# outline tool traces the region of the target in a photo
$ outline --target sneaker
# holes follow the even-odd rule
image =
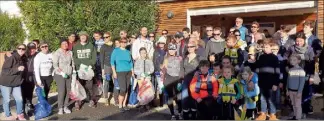
[[[18,115],[17,114],[18,120],[26,120],[23,113]]]
[[[183,120],[183,118],[179,113],[178,118],[179,120]]]
[[[269,120],[278,120],[275,114],[271,114]]]
[[[122,114],[123,113],[125,112],[124,108],[119,108],[119,110]]]
[[[60,108],[58,112],[58,115],[63,115],[63,111],[64,113],[63,108]]]
[[[123,109],[126,111],[129,111],[130,109],[130,107],[129,109],[126,105]]]
[[[260,114],[256,119],[257,120],[266,120],[266,114],[262,112]]]
[[[287,119],[290,120],[297,120],[295,116],[292,116],[294,117]]]
[[[75,109],[76,111],[80,110],[80,106],[79,102],[75,102]]]
[[[64,113],[66,114],[70,114],[71,112],[70,108],[69,110],[68,107],[64,107]]]
[[[91,100],[89,104],[89,107],[94,108],[96,108],[96,106],[95,102]]]
[[[17,118],[13,116],[8,116],[10,117],[6,117],[5,120],[16,120]]]
[[[176,120],[176,116],[174,115],[172,115],[171,120]]]

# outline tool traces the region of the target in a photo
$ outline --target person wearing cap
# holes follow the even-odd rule
[[[86,32],[82,31],[79,33],[80,42],[77,43],[74,47],[72,52],[73,58],[75,65],[75,70],[79,70],[81,64],[83,64],[89,67],[95,68],[97,53],[96,49],[93,44],[88,41],[88,39],[89,35]],[[87,100],[85,101],[90,101],[89,107],[96,107],[95,98],[96,98],[93,92],[93,89],[94,79],[92,80],[85,80],[79,79],[80,83],[84,86],[87,93]],[[75,105],[77,110],[80,109],[81,102],[76,102],[76,104]]]
[[[74,68],[74,63],[72,55],[72,53],[69,49],[68,51],[68,41],[61,41],[60,44],[60,48],[56,50],[53,54],[53,60],[54,74],[54,78],[56,82],[58,90],[58,106],[59,110],[57,114],[62,115],[64,111],[64,113],[67,114],[71,113],[71,111],[68,107],[69,103],[69,94],[71,87],[72,75]]]
[[[124,37],[120,41],[120,45],[122,45],[118,48],[115,48],[112,53],[111,56],[110,62],[112,70],[114,81],[117,81],[118,83],[119,88],[118,105],[120,112],[124,112],[128,110],[130,110],[129,109],[126,104],[127,100],[127,97],[130,85],[130,81],[131,77],[134,77],[133,62],[130,52],[126,49],[127,41]]]
[[[167,49],[166,44],[166,39],[167,41],[166,37],[163,36],[162,35],[156,43],[156,47],[153,55],[154,73],[155,72],[153,77],[154,79],[152,80],[157,80],[159,78],[160,80],[160,78],[161,72],[160,74],[161,69],[160,68],[163,63],[164,58],[166,54]],[[160,92],[159,98],[160,106],[163,107],[163,95],[162,93],[164,92]],[[157,91],[157,87],[158,85],[157,81],[153,81],[153,85],[154,85],[156,91]]]
[[[182,110],[180,97],[177,95],[181,92],[180,91],[177,87],[179,87],[180,84],[181,86],[181,75],[183,75],[183,72],[181,72],[181,68],[182,58],[181,56],[177,56],[176,52],[177,48],[178,47],[174,44],[170,43],[168,46],[168,52],[165,58],[161,67],[161,68],[165,74],[165,79],[163,82],[164,87],[162,87],[162,91],[163,89],[165,93],[163,94],[167,95],[168,100],[167,104],[169,109],[172,116],[171,119],[175,121],[176,117],[174,110],[173,101],[176,97],[176,101],[178,108],[178,113],[180,114]]]
[[[148,39],[147,37],[148,31],[146,27],[142,27],[140,31],[141,35],[135,40],[132,46],[132,51],[131,49],[132,55],[133,60],[138,60],[136,59],[140,58],[139,50],[141,47],[145,47],[148,53],[149,60],[150,59],[152,59],[154,51],[153,42]]]
[[[49,52],[49,47],[47,43],[45,42],[41,42],[40,45],[41,50],[36,56],[34,59],[34,70],[36,81],[38,86],[44,87],[45,97],[46,101],[48,98],[48,94],[50,90],[51,84],[53,80],[53,75],[52,77],[53,69],[53,58],[52,53]]]
[[[250,46],[248,50],[248,60],[244,62],[243,66],[246,67],[246,66],[250,67],[250,68],[254,73],[256,69],[256,53],[257,55],[256,51],[257,51],[255,47],[254,46]]]
[[[22,92],[23,100],[25,108],[25,110],[28,115],[32,115],[34,107],[32,103],[33,93],[35,85],[36,79],[35,80],[34,69],[34,59],[38,52],[37,53],[37,48],[35,44],[31,42],[27,44],[27,50],[26,54],[27,58],[27,65],[26,67],[27,73],[25,77],[25,79],[22,84],[21,87],[23,91]]]
[[[215,27],[213,31],[213,37],[209,39],[211,40],[207,42],[206,47],[206,56],[212,54],[210,53],[215,53],[218,57],[220,53],[222,53],[225,47],[225,41],[222,37],[222,31],[220,27]]]
[[[187,51],[186,48],[186,44],[184,38],[183,39],[183,34],[180,32],[176,32],[175,36],[174,36],[176,47],[177,45],[177,55],[183,57],[184,59]]]

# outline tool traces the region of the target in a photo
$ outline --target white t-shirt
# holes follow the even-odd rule
[[[53,73],[53,60],[52,55],[51,53],[45,54],[41,52],[39,53],[38,53],[34,59],[34,69],[36,81],[39,83],[41,83],[40,75],[41,76],[51,76]]]

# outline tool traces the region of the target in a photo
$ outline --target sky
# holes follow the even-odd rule
[[[20,12],[19,7],[17,5],[17,1],[0,1],[0,9],[4,12],[6,12],[10,15],[20,16],[21,15]]]

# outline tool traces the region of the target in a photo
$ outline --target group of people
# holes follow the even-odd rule
[[[322,43],[312,32],[315,27],[314,22],[306,21],[302,32],[298,32],[295,36],[289,35],[290,28],[283,26],[272,36],[266,36],[259,32],[260,26],[258,22],[253,22],[250,29],[243,26],[243,18],[237,17],[235,26],[229,29],[229,32],[224,39],[225,34],[220,27],[207,26],[205,36],[202,38],[199,30],[192,30],[185,28],[170,36],[167,30],[163,30],[161,36],[156,40],[155,33],[149,33],[146,27],[140,28],[140,34],[128,36],[126,30],[120,30],[120,39],[113,41],[111,32],[93,32],[93,41],[86,32],[82,31],[77,34],[73,33],[65,40],[60,40],[60,48],[53,52],[49,51],[49,44],[35,40],[27,45],[21,44],[11,53],[7,53],[0,77],[0,87],[3,98],[3,109],[8,120],[25,120],[25,114],[30,115],[30,111],[34,108],[32,102],[34,87],[38,86],[44,89],[46,100],[53,80],[56,80],[58,95],[58,114],[69,114],[72,110],[68,108],[72,77],[73,73],[77,75],[81,67],[95,72],[94,77],[90,79],[77,78],[87,93],[87,99],[75,101],[75,109],[79,111],[84,103],[88,103],[90,107],[96,108],[98,100],[94,86],[104,84],[103,96],[106,105],[110,105],[110,100],[112,96],[115,101],[114,105],[119,107],[120,113],[129,110],[128,101],[132,87],[132,79],[139,79],[148,77],[152,83],[156,94],[155,98],[160,100],[160,106],[167,104],[170,111],[172,120],[180,119],[189,120],[197,119],[218,120],[234,120],[236,114],[243,120],[247,119],[266,120],[268,115],[270,120],[277,120],[276,113],[283,106],[291,107],[293,111],[293,120],[301,119],[303,114],[308,114],[312,112],[311,98],[315,71],[315,62],[319,62],[320,73],[324,68],[323,60]],[[18,117],[11,116],[9,104],[11,94],[15,98]],[[174,101],[177,107],[177,115],[174,106]],[[283,97],[288,103],[281,102]]]

